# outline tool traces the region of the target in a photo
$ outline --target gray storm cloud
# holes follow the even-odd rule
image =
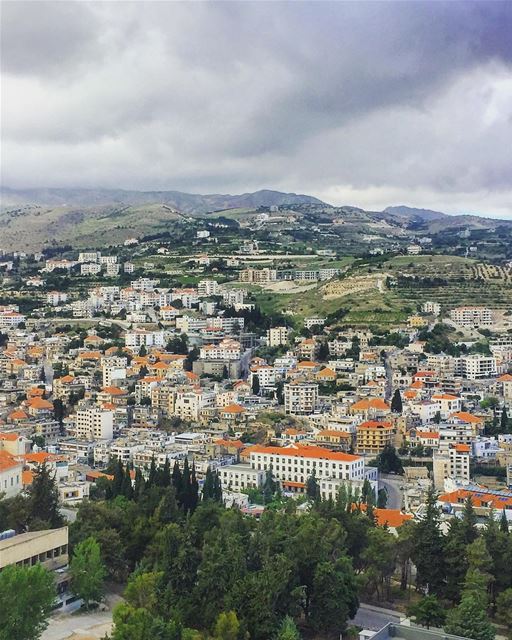
[[[330,201],[377,208],[399,202],[464,211],[512,216],[512,2],[207,3],[123,2],[7,2],[2,6],[2,183],[11,186],[75,186],[234,192],[265,187],[308,192]]]

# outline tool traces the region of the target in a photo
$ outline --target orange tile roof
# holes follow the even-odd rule
[[[413,515],[404,513],[397,509],[374,508],[374,512],[378,526],[387,526],[391,528],[398,528],[404,524],[405,522],[413,519]],[[365,513],[368,505],[364,504],[354,505],[354,509],[358,507]]]
[[[230,447],[234,447],[238,449],[242,449],[246,447],[246,446],[243,442],[239,440],[235,440],[217,439],[218,440],[214,440],[214,444],[218,445],[219,446]]]
[[[316,435],[316,437],[337,437],[345,439],[351,437],[350,433],[346,431],[340,431],[332,429],[327,429],[319,431]]]
[[[338,452],[334,452],[324,448],[310,445],[298,445],[286,447],[261,446],[257,445],[248,449],[248,454],[257,453],[272,455],[280,455],[304,458],[324,459],[347,462],[353,462],[361,459],[360,456]]]
[[[115,395],[117,396],[126,395],[127,392],[123,390],[118,387],[112,386],[108,387],[103,387],[102,389],[102,393],[106,393],[114,396]]]
[[[15,442],[21,436],[17,433],[0,433],[0,440],[7,441]]]
[[[387,430],[392,430],[393,428],[392,424],[389,422],[369,420],[362,423],[357,426],[357,430],[372,430],[376,429]]]
[[[502,375],[498,378],[498,382],[508,382],[512,381],[512,375],[508,373]]]
[[[66,458],[63,456],[42,451],[40,452],[34,452],[26,454],[22,456],[27,463],[32,463],[41,464],[45,462],[49,462],[64,461]]]
[[[336,375],[335,371],[330,368],[327,367],[322,370],[316,374],[317,379],[318,378],[323,377],[329,377],[336,376]]]
[[[380,398],[372,398],[370,399],[362,399],[354,403],[350,408],[352,410],[360,411],[365,411],[371,408],[385,410],[389,409],[388,403],[384,400]]]
[[[245,413],[246,410],[241,405],[234,403],[232,403],[221,409],[221,413],[225,413],[240,414]]]
[[[432,397],[433,400],[458,400],[459,398],[460,397],[450,394],[444,394],[440,393],[438,394],[434,394]]]
[[[77,357],[80,359],[100,360],[101,356],[101,352],[99,351],[83,351],[85,352],[80,352]]]
[[[482,423],[483,421],[482,419],[468,412],[460,411],[462,412],[456,412],[450,415],[450,418],[456,418],[464,422],[471,423]]]
[[[40,398],[37,397],[28,401],[28,406],[35,409],[38,409],[53,410],[53,404],[47,400]]]
[[[28,419],[28,414],[23,411],[24,410],[18,409],[11,412],[8,417],[11,420],[23,420]]]
[[[493,509],[500,510],[508,507],[512,507],[512,496],[505,496],[486,491],[485,493],[475,490],[458,489],[454,491],[442,494],[437,499],[442,502],[457,503],[464,501],[470,496],[474,507],[489,507],[489,502]]]
[[[21,465],[20,461],[17,461],[15,457],[11,455],[7,452],[3,450],[0,450],[0,472],[8,470]]]
[[[415,434],[417,438],[422,438],[439,439],[440,435],[438,432],[424,431],[419,431]]]
[[[460,453],[469,453],[470,451],[471,450],[469,445],[458,443],[460,444],[455,444],[454,447],[455,451],[459,452]]]
[[[30,470],[25,470],[23,471],[22,472],[22,483],[24,487],[31,485],[33,481],[34,476],[34,472]]]

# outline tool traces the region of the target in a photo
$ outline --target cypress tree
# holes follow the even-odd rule
[[[218,472],[215,472],[214,477],[214,490],[213,494],[214,496],[214,500],[222,504],[223,500],[222,491],[222,487],[220,479]]]
[[[117,458],[115,465],[112,484],[112,495],[114,498],[123,493],[124,475],[124,469],[121,461]]]
[[[155,460],[152,456],[151,463],[148,478],[147,484],[149,488],[150,487],[154,486],[157,484],[158,476],[158,469],[157,471]]]
[[[199,499],[199,488],[197,478],[196,479],[195,462],[192,466],[191,479],[189,492],[188,509],[192,512],[196,509]]]
[[[214,499],[215,491],[214,480],[214,476],[211,470],[210,466],[208,466],[205,477],[202,493],[202,499],[205,500]]]
[[[181,494],[183,481],[182,477],[182,473],[177,460],[176,460],[173,468],[172,477],[172,485],[174,488],[179,501]]]
[[[180,505],[186,512],[190,510],[190,504],[191,482],[190,470],[188,462],[188,458],[185,458],[182,476],[181,488],[181,492],[178,496],[178,501]]]
[[[30,520],[37,519],[47,523],[50,528],[56,528],[62,526],[63,520],[59,510],[59,498],[54,476],[47,465],[44,463],[38,467],[34,475],[32,485],[30,491]]]
[[[391,405],[391,411],[394,413],[401,413],[403,409],[403,405],[401,396],[400,391],[399,389],[396,389],[392,398]]]
[[[127,468],[125,471],[122,484],[122,495],[128,499],[132,500],[134,496],[134,492],[131,478],[129,469]]]
[[[509,527],[508,520],[506,514],[505,509],[503,509],[500,521],[500,531],[504,533],[509,533]]]
[[[500,425],[500,432],[504,434],[508,432],[508,421],[509,423],[508,416],[506,406],[504,406],[502,411]]]
[[[417,524],[412,559],[417,568],[417,586],[421,588],[427,588],[429,593],[436,595],[442,591],[445,576],[444,557],[444,542],[440,527],[440,517],[436,502],[436,493],[432,487],[427,494],[425,517]]]
[[[138,467],[135,472],[135,477],[134,496],[137,501],[140,498],[144,490],[145,482],[141,471]]]
[[[165,463],[161,473],[161,486],[166,487],[170,487],[171,485],[171,479],[170,462],[168,457],[166,457]]]

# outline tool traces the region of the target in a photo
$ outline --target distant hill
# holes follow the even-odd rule
[[[153,204],[164,204],[184,213],[195,215],[205,214],[211,211],[238,208],[257,208],[261,206],[275,206],[301,204],[325,204],[316,198],[307,195],[267,190],[262,190],[238,195],[222,194],[191,194],[178,191],[137,191],[110,189],[62,189],[58,188],[24,189],[13,189],[3,186],[0,191],[0,199],[3,208],[11,206],[34,205],[58,207],[62,206],[75,207],[87,207],[117,205],[126,205],[137,206]]]
[[[432,210],[420,208],[415,208],[403,205],[397,206],[390,206],[383,210],[386,213],[401,217],[410,218],[415,218],[427,221],[436,220],[442,218],[447,217],[447,214]]]

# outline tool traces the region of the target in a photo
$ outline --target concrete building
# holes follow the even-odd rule
[[[450,318],[456,323],[462,326],[472,327],[487,326],[491,326],[494,321],[494,315],[492,310],[486,307],[474,306],[464,306],[450,310]]]
[[[267,342],[270,347],[276,347],[287,344],[289,332],[287,327],[280,326],[278,327],[273,327],[267,330]]]
[[[368,420],[360,424],[356,428],[356,451],[360,454],[367,454],[378,455],[388,445],[392,445],[394,441],[395,430],[392,424],[388,422],[372,420]]]
[[[285,413],[293,415],[308,415],[314,412],[318,401],[318,384],[312,383],[306,383],[301,382],[297,383],[289,383],[284,385],[284,395]]]
[[[113,439],[113,412],[109,410],[103,410],[97,407],[93,407],[86,409],[76,411],[76,438],[86,440],[109,440]]]

